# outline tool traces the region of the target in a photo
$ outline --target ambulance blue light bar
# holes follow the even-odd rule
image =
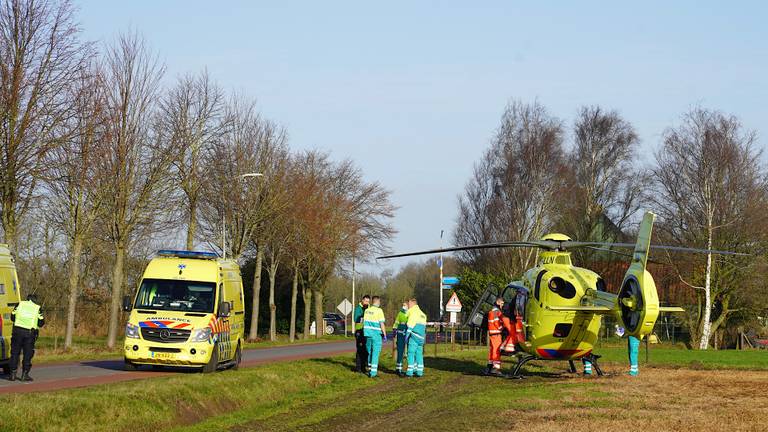
[[[159,250],[157,253],[158,256],[169,257],[185,258],[196,259],[215,259],[219,258],[219,254],[212,252],[198,251],[176,250]]]

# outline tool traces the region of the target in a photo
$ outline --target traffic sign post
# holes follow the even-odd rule
[[[352,311],[352,304],[347,298],[343,298],[345,299],[338,305],[337,306],[337,310],[338,310],[344,315],[345,319],[345,338],[347,335],[347,330],[348,326],[347,323],[346,318]]]
[[[455,325],[458,321],[457,319],[457,315],[462,309],[462,305],[455,291],[454,291],[448,301],[445,307],[446,311],[450,312],[451,334],[451,339],[452,347],[455,342]]]
[[[442,278],[442,283],[445,285],[455,285],[459,283],[460,282],[460,278],[455,276],[446,276]]]
[[[462,305],[456,293],[457,292],[453,292],[451,296],[445,306],[445,310],[449,312],[453,312],[457,313],[462,311]]]

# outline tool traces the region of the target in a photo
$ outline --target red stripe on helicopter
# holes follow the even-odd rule
[[[592,351],[584,351],[576,349],[564,350],[549,349],[545,349],[539,348],[536,353],[542,358],[547,359],[566,359],[579,358],[587,355]]]

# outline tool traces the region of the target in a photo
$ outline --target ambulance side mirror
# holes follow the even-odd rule
[[[231,307],[230,303],[225,301],[226,302],[222,302],[219,304],[218,315],[220,317],[227,317],[230,315]]]
[[[126,312],[130,312],[132,308],[131,300],[130,296],[127,296],[127,295],[123,297],[123,310]]]

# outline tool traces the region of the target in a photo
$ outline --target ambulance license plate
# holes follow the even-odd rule
[[[174,353],[158,352],[156,352],[152,351],[151,353],[153,358],[160,359],[165,359],[167,360],[176,358]]]

